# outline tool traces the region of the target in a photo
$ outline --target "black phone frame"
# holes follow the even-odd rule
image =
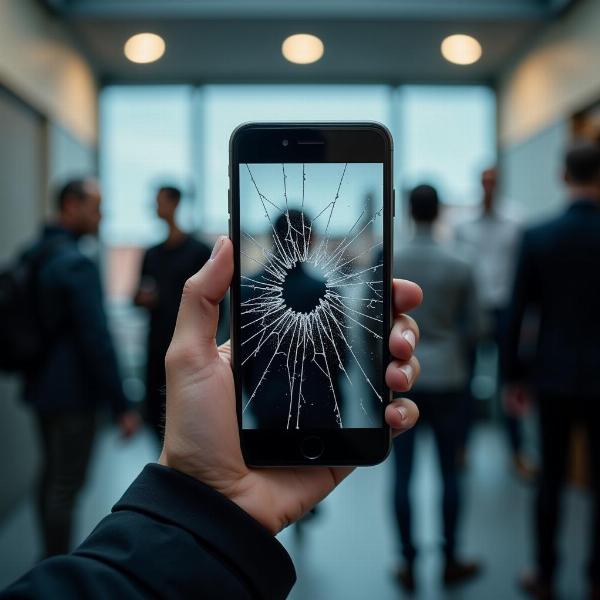
[[[287,123],[245,123],[235,129],[230,138],[229,186],[229,235],[234,247],[234,276],[231,286],[230,309],[232,364],[236,393],[238,423],[242,455],[249,466],[365,466],[377,464],[386,458],[391,449],[391,432],[384,419],[384,410],[393,397],[385,381],[385,368],[382,369],[380,384],[383,400],[381,410],[381,427],[336,429],[243,429],[242,424],[242,390],[240,356],[240,222],[239,165],[245,163],[273,163],[372,162],[383,163],[383,270],[384,290],[383,331],[389,333],[393,324],[392,279],[394,201],[393,176],[393,143],[391,134],[385,126],[375,122],[291,122]],[[300,448],[304,439],[315,436],[323,442],[323,452],[317,458],[307,458]],[[384,335],[382,342],[382,364],[387,365],[390,360],[388,336]]]

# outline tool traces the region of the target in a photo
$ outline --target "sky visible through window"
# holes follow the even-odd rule
[[[190,197],[192,162],[192,89],[186,86],[116,86],[107,88],[102,92],[100,104],[100,173],[103,190],[103,211],[102,236],[109,245],[144,246],[155,243],[166,233],[155,212],[155,190],[160,184],[171,183],[180,186],[188,193],[184,200],[180,217],[181,222],[193,220],[195,208]]]

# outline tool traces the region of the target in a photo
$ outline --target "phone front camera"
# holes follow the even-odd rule
[[[289,143],[290,142],[286,139],[282,140],[282,145],[285,147],[287,147]]]

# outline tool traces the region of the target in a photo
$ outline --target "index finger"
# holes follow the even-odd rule
[[[420,287],[415,283],[411,281],[402,279],[393,279],[393,298],[394,314],[399,314],[407,312],[420,305],[423,298],[423,293]]]

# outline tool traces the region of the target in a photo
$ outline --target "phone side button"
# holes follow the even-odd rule
[[[310,460],[315,460],[319,458],[323,453],[324,449],[324,444],[321,438],[314,435],[310,435],[305,438],[301,441],[300,448],[302,455],[306,458]]]

